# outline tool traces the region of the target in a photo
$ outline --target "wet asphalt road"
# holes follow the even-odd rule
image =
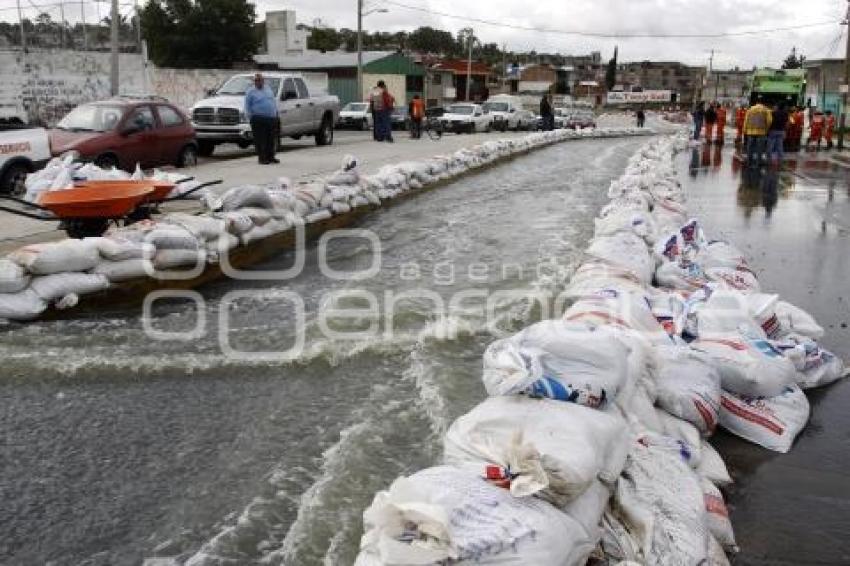
[[[690,212],[702,220],[709,237],[728,239],[747,253],[765,291],[774,293],[812,313],[827,332],[821,343],[846,360],[850,357],[850,171],[831,162],[825,152],[806,154],[787,160],[782,172],[744,169],[728,147],[723,152],[713,148],[682,154],[682,164],[691,174],[681,177],[688,192]],[[774,453],[720,432],[712,441],[722,453],[736,482],[727,495],[740,552],[735,565],[850,565],[850,380],[845,379],[830,387],[807,391],[812,407],[812,418],[788,455]]]

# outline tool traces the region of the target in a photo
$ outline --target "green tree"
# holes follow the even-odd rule
[[[428,26],[424,26],[417,29],[409,34],[408,39],[408,46],[413,50],[425,53],[440,55],[454,55],[461,51],[461,47],[450,32],[442,30],[438,30]]]
[[[332,28],[321,28],[317,27],[312,29],[308,38],[307,43],[308,49],[323,51],[335,51],[342,45],[342,38],[338,32]]]
[[[606,89],[610,91],[615,87],[617,80],[617,69],[618,47],[615,46],[615,50],[613,56],[609,61],[606,69],[605,80]]]
[[[151,59],[157,66],[183,68],[230,68],[235,62],[249,61],[257,51],[259,40],[254,30],[255,7],[244,0],[150,0],[142,11],[141,18],[143,34],[149,46]]]
[[[805,61],[805,58],[802,54],[798,55],[797,52],[796,47],[792,47],[790,54],[786,57],[781,66],[782,69],[795,69],[802,68]]]

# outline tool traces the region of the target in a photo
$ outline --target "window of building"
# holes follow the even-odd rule
[[[442,83],[442,75],[440,74],[435,74],[432,76],[431,83],[434,85],[441,85]]]
[[[406,92],[423,92],[423,76],[417,76],[408,75],[406,78]]]

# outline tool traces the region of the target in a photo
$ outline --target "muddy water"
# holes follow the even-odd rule
[[[734,241],[749,257],[765,291],[773,292],[812,313],[827,331],[822,343],[846,360],[850,360],[850,177],[847,170],[832,164],[824,154],[812,153],[790,158],[783,172],[743,169],[728,147],[725,152],[712,149],[682,156],[682,168],[690,166],[690,175],[684,178],[691,212],[702,219],[710,236]],[[789,454],[780,455],[720,433],[713,441],[725,456],[736,481],[728,496],[733,523],[742,552],[734,563],[748,565],[850,564],[850,427],[850,381],[845,380],[833,386],[808,392],[812,407],[811,419]]]
[[[159,300],[145,319],[137,311],[108,313],[96,319],[46,323],[4,329],[0,335],[0,451],[0,564],[138,564],[148,557],[169,557],[192,564],[348,564],[353,562],[362,528],[360,516],[375,492],[399,476],[438,461],[441,434],[451,421],[484,397],[480,377],[481,351],[496,335],[522,327],[540,317],[546,306],[528,295],[560,291],[585,247],[609,182],[621,174],[627,159],[646,139],[579,141],[546,149],[412,199],[360,222],[381,245],[378,262],[373,242],[351,235],[331,241],[322,255],[315,244],[308,247],[302,274],[286,281],[226,281],[203,288],[204,304]],[[378,264],[377,274],[359,281],[334,281],[317,267],[320,254],[336,272],[361,273]],[[292,362],[270,356],[296,346],[301,338],[305,344]],[[262,267],[283,269],[298,263],[296,257],[284,256]],[[350,309],[347,315],[329,310],[333,305]],[[378,319],[363,310],[376,305]],[[330,293],[349,292],[334,302]]]

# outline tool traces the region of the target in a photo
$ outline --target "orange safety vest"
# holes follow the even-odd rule
[[[725,126],[727,117],[727,113],[726,108],[721,106],[717,110],[717,123],[719,124],[721,129]]]
[[[424,101],[421,99],[413,99],[411,103],[412,105],[411,113],[413,118],[418,120],[424,118],[425,108]]]
[[[736,112],[736,126],[740,129],[742,128],[745,120],[746,111],[743,107],[739,107]]]

